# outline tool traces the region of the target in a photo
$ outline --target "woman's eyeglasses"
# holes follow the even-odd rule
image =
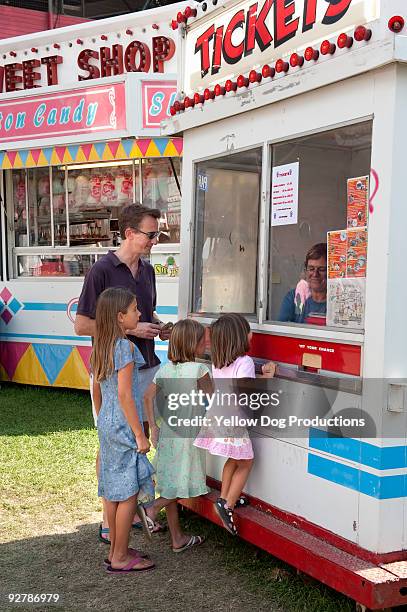
[[[309,266],[305,267],[306,272],[311,273],[316,273],[319,275],[323,275],[327,273],[327,267],[320,267]]]

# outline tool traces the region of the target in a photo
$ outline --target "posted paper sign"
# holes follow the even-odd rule
[[[340,230],[338,231],[332,231],[327,233],[328,257],[328,279],[337,278],[342,278],[346,276],[347,245],[347,230]]]
[[[369,176],[364,176],[353,178],[347,180],[347,224],[348,228],[363,227],[367,225],[368,215],[369,185]]]
[[[328,279],[327,302],[327,325],[337,327],[357,329],[363,329],[364,322],[365,300],[365,279],[361,278],[343,279]]]
[[[272,177],[272,226],[278,226],[298,223],[298,192],[299,170],[299,162],[288,164],[274,167]]]

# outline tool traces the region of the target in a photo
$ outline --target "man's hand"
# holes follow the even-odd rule
[[[160,325],[154,323],[142,322],[137,325],[135,329],[131,330],[127,330],[127,334],[133,335],[139,338],[148,339],[154,339],[160,332]]]
[[[170,337],[172,332],[173,326],[174,325],[170,322],[171,323],[161,324],[161,327],[159,336],[160,340],[164,341],[169,340]]]

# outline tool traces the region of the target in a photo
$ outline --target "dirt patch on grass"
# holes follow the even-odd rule
[[[97,542],[97,524],[83,524],[71,533],[45,535],[2,544],[2,602],[0,606],[2,610],[17,609],[16,605],[8,604],[7,593],[60,593],[60,602],[56,605],[37,604],[34,609],[93,610],[143,611],[151,610],[166,612],[179,609],[195,611],[211,610],[219,612],[229,612],[243,606],[255,611],[271,610],[270,603],[249,593],[243,586],[238,574],[233,575],[222,565],[214,552],[214,543],[208,540],[203,545],[180,554],[174,554],[169,545],[169,537],[167,533],[155,535],[151,543],[146,543],[142,535],[137,532],[132,537],[132,544],[148,552],[156,563],[155,570],[136,575],[111,576],[105,573],[102,561],[108,550],[108,546]],[[33,609],[33,606],[18,605],[18,609]]]

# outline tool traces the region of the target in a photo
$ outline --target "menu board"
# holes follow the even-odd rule
[[[347,278],[343,279],[333,279],[328,282],[327,303],[327,325],[331,326],[356,329],[363,329],[364,322],[365,302],[365,279],[361,278]]]
[[[347,243],[347,230],[340,230],[338,231],[332,231],[327,233],[328,270],[328,279],[337,278],[342,278],[346,276]]]
[[[368,239],[367,228],[365,227],[346,231],[347,232],[346,277],[366,277],[367,253],[367,245]]]
[[[351,178],[347,180],[347,228],[363,227],[367,225],[368,219],[369,187],[369,176],[363,176],[361,177]]]
[[[273,167],[272,172],[272,226],[278,226],[298,223],[298,193],[299,171],[299,162],[288,164]]]

